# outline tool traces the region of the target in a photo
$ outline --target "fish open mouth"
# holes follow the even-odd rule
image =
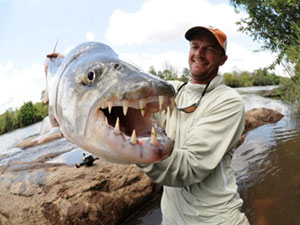
[[[114,133],[122,135],[127,139],[130,137],[130,142],[135,145],[138,141],[138,138],[151,137],[151,144],[157,144],[157,135],[166,135],[161,127],[157,125],[155,120],[152,118],[152,114],[157,112],[171,110],[173,109],[174,101],[173,97],[170,98],[162,96],[155,98],[141,99],[137,101],[132,101],[125,100],[120,103],[113,103],[112,101],[108,101],[100,106],[99,109],[105,116],[105,125],[113,129]]]
[[[106,101],[99,104],[97,110],[94,122],[95,127],[94,131],[104,138],[101,141],[121,155],[125,156],[129,162],[147,163],[152,162],[159,161],[169,156],[173,149],[174,141],[167,136],[162,126],[159,126],[153,118],[153,113],[164,111],[170,113],[174,104],[174,98],[167,96],[161,96],[157,97],[150,97],[146,99],[141,99],[133,101],[126,100],[122,101]]]

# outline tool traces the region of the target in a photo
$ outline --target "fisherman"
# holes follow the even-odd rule
[[[161,202],[161,207],[163,218],[162,225],[238,225],[249,224],[247,218],[240,210],[243,202],[238,193],[234,172],[231,167],[232,157],[239,139],[244,129],[244,104],[240,95],[234,90],[224,85],[222,76],[218,74],[218,70],[227,60],[226,50],[227,36],[218,28],[197,26],[190,29],[185,33],[185,37],[190,43],[188,60],[191,73],[191,77],[188,83],[173,82],[172,84],[177,92],[175,100],[176,108],[173,113],[166,115],[166,131],[169,137],[175,136],[175,144],[172,154],[166,159],[158,163],[138,165],[153,181],[164,185],[164,189]],[[160,120],[162,115],[157,117]]]

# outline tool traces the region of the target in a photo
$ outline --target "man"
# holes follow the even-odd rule
[[[170,157],[163,161],[148,165],[138,165],[153,181],[164,185],[161,207],[163,218],[162,225],[210,225],[238,225],[249,224],[245,215],[239,211],[243,202],[238,193],[235,178],[231,166],[232,157],[237,143],[244,129],[244,105],[242,99],[236,91],[224,85],[222,76],[218,75],[218,69],[227,61],[226,48],[226,35],[218,29],[210,27],[193,27],[186,32],[185,37],[190,43],[190,49],[188,58],[191,74],[191,79],[186,85],[179,82],[172,83],[177,91],[175,100],[176,108],[173,112],[166,115],[166,132],[171,137],[175,137],[175,144],[174,149]]]

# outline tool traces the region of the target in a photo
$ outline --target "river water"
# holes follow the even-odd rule
[[[252,87],[250,88],[239,88],[237,89],[243,97],[247,111],[253,108],[265,107],[276,110],[285,115],[279,122],[262,126],[248,133],[244,142],[237,150],[234,155],[232,165],[235,171],[240,194],[244,201],[243,209],[252,224],[257,225],[300,225],[300,126],[300,114],[295,106],[287,104],[279,100],[261,97],[261,92],[274,87]],[[26,155],[26,151],[18,148],[11,148],[9,147],[26,137],[39,133],[41,123],[38,123],[31,126],[11,132],[0,137],[0,165],[3,165],[10,161],[16,161],[21,159],[30,161],[34,157],[38,158],[39,154],[55,151],[67,152],[50,161],[53,162],[61,162],[71,165],[81,161],[83,151],[77,147],[63,139],[56,140],[46,146],[36,146],[33,153]],[[159,204],[160,200],[160,196],[157,197],[123,224],[128,225],[159,225],[161,221],[161,213]]]

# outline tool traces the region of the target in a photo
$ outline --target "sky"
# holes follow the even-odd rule
[[[58,40],[56,51],[66,55],[74,47],[86,41],[97,41],[110,45],[120,57],[147,72],[152,65],[157,70],[162,70],[171,64],[180,74],[184,67],[188,67],[188,57],[189,43],[184,37],[186,30],[193,26],[204,26],[209,25],[220,28],[228,35],[227,55],[229,60],[220,68],[220,73],[239,71],[252,71],[270,65],[274,59],[275,55],[267,51],[256,51],[261,49],[261,43],[252,41],[252,38],[243,33],[239,32],[236,23],[243,17],[247,17],[246,13],[237,14],[227,0],[79,0],[0,0],[0,114],[10,108],[18,108],[25,102],[30,101],[34,103],[41,100],[41,93],[45,88],[45,75],[43,71],[45,55],[53,51],[56,41]],[[278,74],[283,73],[280,68],[276,68]]]

